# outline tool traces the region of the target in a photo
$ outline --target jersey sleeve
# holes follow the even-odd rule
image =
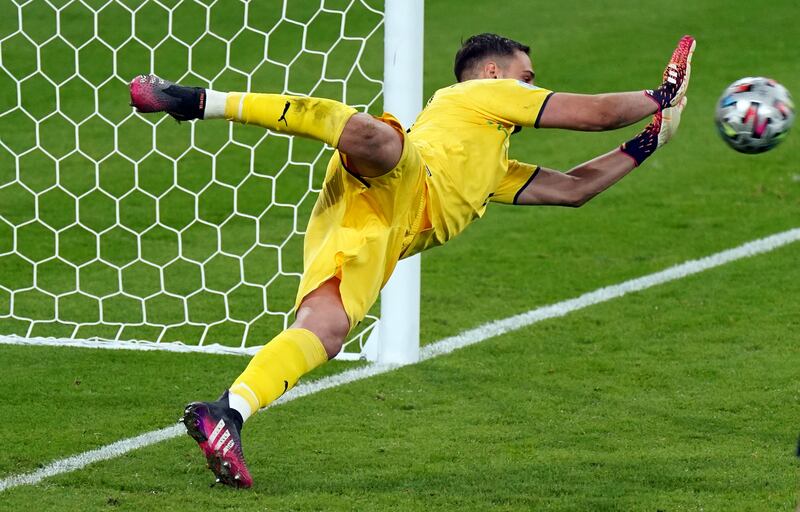
[[[489,119],[507,125],[530,127],[536,127],[542,112],[553,92],[518,80],[508,79],[488,79],[478,81],[470,95],[477,109]]]
[[[489,199],[493,202],[508,204],[515,204],[518,196],[533,180],[539,171],[539,166],[530,164],[522,163],[515,160],[509,160],[508,170],[502,179],[494,195]]]

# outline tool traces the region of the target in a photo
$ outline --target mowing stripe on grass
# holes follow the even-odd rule
[[[542,307],[504,319],[488,323],[421,348],[421,361],[427,360],[488,339],[506,333],[534,324],[543,320],[560,317],[577,310],[691,275],[740,259],[767,252],[800,240],[800,227],[744,244],[735,248],[720,252],[704,258],[689,261],[666,270],[599,289],[569,300]],[[0,492],[21,485],[35,484],[46,478],[80,469],[92,463],[115,458],[133,450],[151,445],[181,435],[185,430],[182,425],[176,425],[116,442],[106,446],[53,462],[34,472],[7,477],[0,481]],[[393,370],[398,365],[379,365],[375,364],[344,372],[297,386],[272,405],[277,405],[325,390]]]

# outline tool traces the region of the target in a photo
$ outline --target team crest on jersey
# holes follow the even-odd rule
[[[517,83],[522,86],[529,89],[535,90],[540,88],[532,84],[530,84],[521,80],[518,80]]]

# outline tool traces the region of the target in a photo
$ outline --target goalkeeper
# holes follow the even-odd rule
[[[250,487],[253,481],[243,459],[240,432],[244,421],[295,385],[299,378],[338,354],[349,331],[363,319],[399,260],[451,240],[485,212],[489,201],[517,205],[580,206],[624,177],[669,140],[677,128],[686,100],[694,38],[682,37],[663,75],[663,83],[654,90],[592,95],[555,92],[536,86],[528,46],[494,34],[481,34],[469,38],[455,55],[456,84],[437,91],[407,132],[391,114],[374,117],[334,100],[273,94],[222,92],[178,85],[151,75],[136,77],[130,85],[132,103],[139,112],[165,112],[179,120],[224,119],[323,141],[336,149],[328,165],[324,183],[308,223],[304,244],[304,271],[296,298],[294,323],[264,346],[218,401],[189,403],[182,418],[190,435],[198,442],[219,482],[238,487]],[[564,172],[508,159],[510,136],[525,127],[597,131],[621,128],[649,116],[653,119],[642,132],[619,147]]]

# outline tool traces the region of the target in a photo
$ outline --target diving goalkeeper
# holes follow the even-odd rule
[[[240,434],[244,421],[295,385],[300,377],[337,355],[349,331],[363,319],[399,260],[451,240],[485,212],[489,202],[523,205],[580,206],[627,175],[669,140],[677,128],[685,103],[695,39],[686,35],[680,40],[664,73],[660,87],[650,90],[592,95],[553,92],[537,85],[527,45],[493,34],[471,36],[456,53],[454,70],[457,83],[437,91],[408,131],[390,114],[374,117],[334,100],[273,94],[226,92],[178,85],[150,74],[137,77],[129,84],[132,102],[139,112],[165,112],[179,120],[226,119],[325,142],[336,149],[328,165],[324,182],[309,221],[304,242],[304,271],[296,298],[294,323],[269,342],[254,356],[245,370],[216,402],[193,402],[185,408],[183,420],[191,437],[198,443],[218,481],[235,487],[251,487],[252,480],[243,456]],[[508,159],[510,136],[525,127],[596,131],[617,129],[649,117],[653,119],[642,132],[619,147],[564,172]]]

